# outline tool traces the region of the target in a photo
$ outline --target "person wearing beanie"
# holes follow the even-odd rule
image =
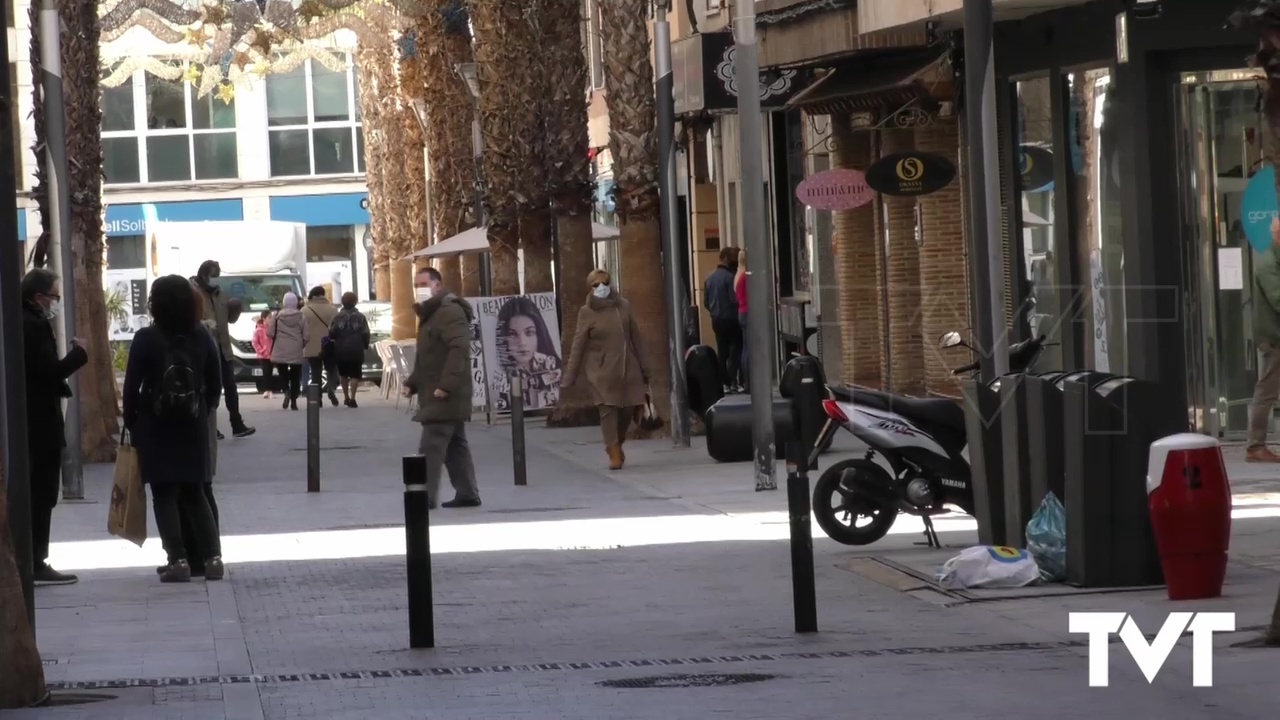
[[[267,333],[272,342],[271,362],[280,369],[282,377],[287,378],[288,387],[282,406],[286,409],[298,410],[297,401],[301,391],[301,378],[306,346],[310,338],[309,324],[300,311],[298,297],[294,292],[285,293],[282,309],[268,322]]]

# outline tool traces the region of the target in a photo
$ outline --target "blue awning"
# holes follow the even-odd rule
[[[363,207],[368,196],[367,192],[320,195],[276,196],[270,199],[271,220],[301,223],[310,226],[337,226],[366,225],[370,223],[370,217],[367,209]]]
[[[133,204],[108,205],[106,209],[106,235],[110,237],[117,236],[142,235],[145,231],[145,223],[149,220],[176,222],[222,221],[239,221],[244,219],[242,199],[235,199]]]

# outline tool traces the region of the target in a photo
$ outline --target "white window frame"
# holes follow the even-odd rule
[[[185,116],[186,127],[169,129],[151,129],[147,127],[146,72],[138,69],[129,80],[132,92],[134,129],[130,130],[101,131],[102,140],[117,138],[132,138],[136,139],[139,168],[139,178],[137,182],[109,182],[104,177],[104,186],[117,187],[136,185],[185,185],[194,183],[213,184],[238,180],[240,175],[238,152],[239,147],[237,138],[236,174],[232,177],[201,179],[196,177],[197,170],[194,149],[194,137],[198,135],[228,135],[238,137],[238,121],[229,128],[194,129],[193,125],[196,90],[189,82],[179,80],[184,88]],[[150,181],[147,159],[147,139],[151,137],[169,137],[186,135],[190,178],[185,180]],[[186,69],[187,63],[183,62],[181,68]]]
[[[584,33],[585,51],[587,63],[588,92],[603,90],[606,85],[603,52],[602,20],[600,13],[600,0],[584,0]]]
[[[268,162],[268,175],[272,178],[311,177],[323,177],[344,178],[364,175],[366,171],[360,167],[364,159],[360,150],[360,135],[363,117],[356,119],[359,108],[359,100],[356,85],[357,80],[352,53],[343,52],[347,80],[346,89],[349,111],[349,119],[344,121],[332,121],[316,122],[315,117],[313,76],[313,59],[307,59],[303,65],[306,88],[305,92],[307,123],[300,125],[270,125],[269,104],[264,99],[263,108],[263,121],[267,134]],[[317,174],[315,164],[314,130],[329,128],[348,128],[351,135],[353,159],[352,172]],[[276,175],[270,166],[271,136],[274,132],[306,130],[308,143],[309,173],[305,175]],[[264,93],[268,91],[264,82]],[[270,83],[270,75],[265,82]]]

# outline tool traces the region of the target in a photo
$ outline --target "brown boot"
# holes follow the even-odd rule
[[[616,444],[611,444],[606,447],[610,462],[609,466],[611,470],[618,470],[622,468],[624,461],[620,445]]]
[[[1260,446],[1247,450],[1246,455],[1247,462],[1256,463],[1280,463],[1280,455],[1278,455],[1266,446]]]

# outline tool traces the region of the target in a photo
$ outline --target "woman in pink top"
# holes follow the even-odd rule
[[[746,250],[741,250],[738,255],[738,269],[734,281],[734,285],[740,324],[742,328],[742,351],[740,360],[741,374],[745,390],[749,385],[749,379],[747,317],[747,265]]]

